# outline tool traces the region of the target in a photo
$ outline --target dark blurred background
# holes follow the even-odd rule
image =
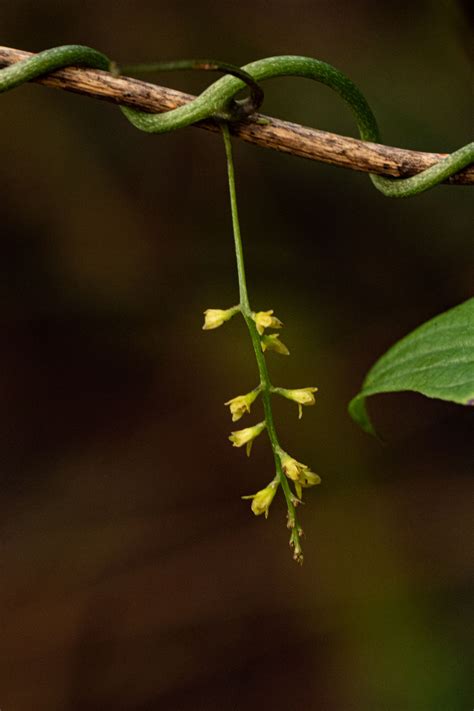
[[[306,535],[302,570],[291,561],[282,500],[276,498],[268,521],[254,517],[240,497],[264,486],[273,476],[271,453],[263,438],[255,444],[250,461],[226,440],[232,426],[224,401],[255,386],[256,370],[247,333],[237,320],[212,334],[201,331],[203,309],[235,304],[237,293],[223,150],[218,136],[194,129],[153,137],[134,130],[113,106],[37,86],[26,86],[0,97],[0,221],[2,236],[0,410],[0,708],[4,711],[97,709],[207,711],[213,709],[447,711],[471,708],[469,658],[473,414],[462,408],[408,394],[375,398],[369,405],[385,445],[367,436],[349,419],[346,408],[368,368],[393,343],[425,320],[471,296],[474,277],[471,221],[472,187],[442,187],[407,202],[386,200],[372,188],[367,176],[234,142],[239,195],[252,304],[257,309],[272,308],[285,323],[284,336],[292,357],[268,356],[273,381],[288,387],[319,385],[317,404],[299,421],[292,403],[276,402],[276,417],[283,447],[323,476],[322,486],[309,491],[300,514]],[[447,152],[471,140],[471,33],[469,3],[428,0],[412,3],[295,1],[187,2],[17,0],[0,4],[0,43],[33,51],[64,43],[88,43],[120,62],[210,56],[241,64],[265,56],[286,53],[312,55],[336,65],[356,81],[372,105],[387,144]],[[351,115],[331,91],[298,78],[267,82],[263,112],[347,135],[356,135]],[[158,75],[157,82],[195,93],[205,86],[209,76]],[[257,421],[260,405],[240,427]]]

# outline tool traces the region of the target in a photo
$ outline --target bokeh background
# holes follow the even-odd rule
[[[270,451],[263,438],[255,444],[250,461],[226,440],[232,426],[224,401],[255,386],[256,371],[247,334],[238,320],[210,334],[201,330],[203,309],[235,304],[237,293],[223,150],[219,137],[193,128],[165,136],[148,136],[133,129],[113,106],[32,85],[1,96],[0,127],[1,325],[0,372],[0,707],[2,711],[271,709],[421,711],[456,711],[473,707],[469,671],[473,418],[466,409],[408,394],[375,398],[370,406],[385,445],[362,433],[345,411],[368,368],[393,342],[427,319],[473,295],[472,187],[442,187],[405,203],[382,198],[363,175],[235,142],[240,207],[252,303],[256,309],[272,308],[285,323],[284,338],[293,355],[268,357],[273,382],[290,387],[318,385],[317,405],[298,422],[293,404],[276,401],[276,419],[283,446],[322,475],[322,486],[309,492],[301,516],[306,535],[303,569],[290,560],[282,501],[275,500],[268,521],[254,517],[240,496],[260,489],[273,475]],[[169,2],[17,0],[0,4],[0,43],[33,51],[68,42],[94,45],[119,62],[208,55],[241,64],[260,57],[288,53],[316,56],[341,68],[360,85],[374,109],[387,144],[447,152],[471,140],[471,21],[468,3],[433,0],[394,3],[309,1]],[[296,78],[266,83],[265,113],[354,136],[352,116],[330,90]],[[182,74],[157,76],[159,82],[196,93],[210,77]]]

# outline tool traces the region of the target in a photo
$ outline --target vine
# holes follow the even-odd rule
[[[265,358],[266,350],[288,355],[289,351],[276,332],[266,334],[266,329],[279,330],[283,325],[271,310],[254,312],[250,305],[246,281],[243,249],[238,214],[233,160],[229,124],[254,114],[264,100],[260,81],[281,76],[298,76],[314,80],[330,87],[344,100],[354,115],[361,139],[365,141],[380,142],[380,135],[375,118],[365,98],[355,84],[341,72],[327,63],[309,57],[287,56],[265,58],[239,68],[227,63],[210,60],[186,60],[120,67],[97,50],[78,45],[67,45],[46,50],[0,70],[0,93],[61,68],[76,64],[110,72],[116,76],[122,73],[182,69],[201,69],[226,73],[197,97],[185,105],[163,113],[151,114],[121,105],[121,111],[134,127],[149,133],[165,133],[211,118],[218,122],[224,141],[239,289],[239,304],[227,309],[206,309],[203,329],[209,330],[219,327],[238,313],[242,315],[250,335],[259,374],[259,384],[247,394],[237,396],[226,402],[234,422],[250,411],[252,403],[261,395],[265,420],[232,433],[229,438],[235,447],[245,446],[249,455],[254,439],[266,430],[275,462],[275,476],[264,488],[249,496],[254,514],[267,516],[277,490],[281,485],[287,508],[287,519],[294,559],[301,563],[303,559],[301,543],[302,530],[297,520],[296,507],[301,502],[303,489],[319,484],[320,477],[280,447],[270,401],[273,395],[282,396],[297,403],[301,417],[302,406],[314,405],[316,386],[291,389],[272,386]],[[364,403],[365,397],[374,393],[408,389],[464,404],[474,404],[474,377],[472,355],[463,356],[474,343],[472,332],[474,304],[472,300],[420,328],[389,351],[369,373],[361,391],[353,400],[350,407],[352,416],[368,431],[373,431]],[[400,198],[416,195],[436,186],[474,161],[474,142],[471,142],[417,175],[397,180],[370,173],[373,185],[386,196]],[[432,343],[438,343],[440,331],[449,322],[452,365],[468,364],[454,390],[449,384],[437,389],[423,376],[421,380],[414,373],[447,364],[446,356],[433,361]],[[242,100],[235,100],[236,95],[247,86],[250,95]],[[459,330],[459,343],[453,336],[454,326]],[[415,359],[417,366],[406,367],[408,351],[410,364]],[[466,322],[469,333],[465,338]]]

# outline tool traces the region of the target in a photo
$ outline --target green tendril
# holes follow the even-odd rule
[[[190,60],[179,60],[134,64],[119,67],[116,64],[116,72],[123,74],[148,73],[183,70],[198,70],[224,72],[224,73],[241,79],[250,91],[250,96],[242,100],[234,100],[233,96],[227,100],[228,110],[223,108],[218,112],[222,118],[232,121],[240,120],[256,112],[263,102],[264,96],[263,90],[251,75],[238,66],[218,60],[208,59],[192,59]]]

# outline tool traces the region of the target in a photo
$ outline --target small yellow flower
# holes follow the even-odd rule
[[[241,395],[233,398],[225,403],[225,405],[229,406],[233,422],[238,421],[247,411],[249,414],[251,405],[259,395],[261,388],[259,386],[245,395]]]
[[[261,339],[261,345],[263,353],[268,349],[284,355],[289,355],[289,351],[286,345],[280,341],[277,334],[273,334],[269,335],[263,335]]]
[[[262,311],[252,314],[252,317],[256,324],[257,330],[261,336],[264,332],[265,328],[281,328],[283,325],[281,321],[277,318],[273,316],[273,309],[268,311]]]
[[[234,447],[240,447],[246,444],[246,450],[247,456],[250,456],[251,447],[254,439],[264,430],[267,422],[263,421],[253,426],[237,431],[231,433],[229,439],[233,444]]]
[[[275,495],[278,486],[278,482],[271,482],[266,488],[259,491],[256,494],[242,497],[243,500],[252,499],[251,510],[257,516],[265,513],[265,518],[268,518],[269,509]]]
[[[294,401],[298,404],[299,416],[300,420],[302,416],[302,405],[309,406],[315,404],[315,398],[313,394],[319,389],[316,387],[309,387],[297,389],[288,389],[277,387],[279,388],[275,388],[275,392],[290,400]]]
[[[234,316],[240,309],[240,306],[235,306],[226,310],[218,309],[208,309],[204,311],[205,319],[203,327],[202,326],[203,330],[209,330],[217,328]]]
[[[307,465],[301,463],[282,450],[279,453],[282,467],[285,474],[288,478],[295,482],[295,487],[299,498],[301,498],[301,487],[306,488],[319,484],[322,480],[318,475],[311,471]]]

